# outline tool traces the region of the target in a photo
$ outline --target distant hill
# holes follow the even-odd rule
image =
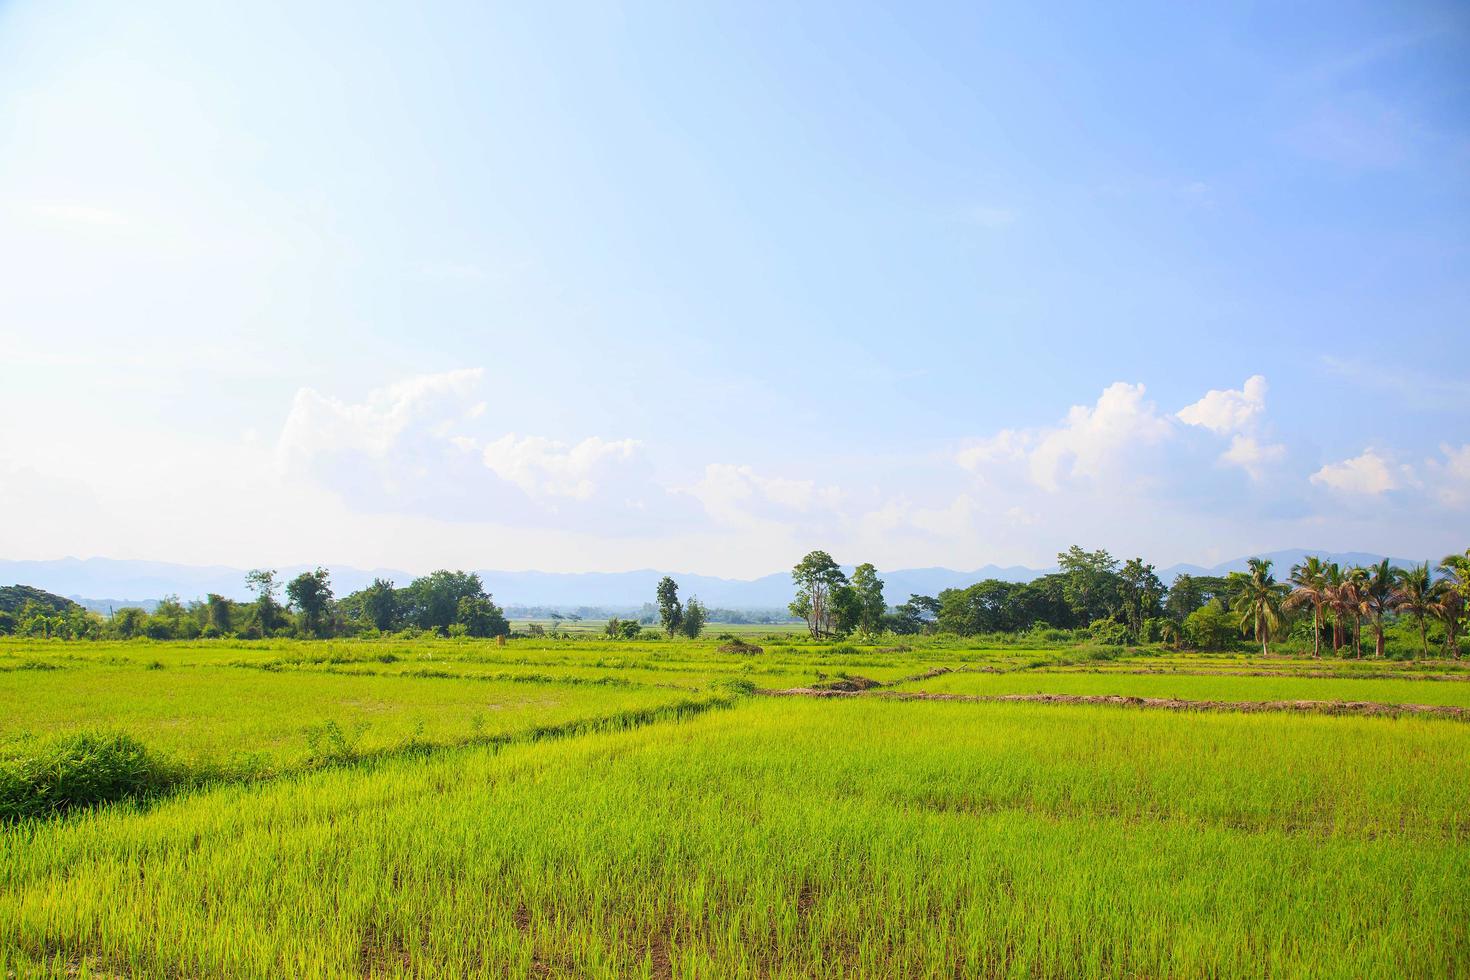
[[[789,573],[783,571],[749,580],[733,579],[650,569],[609,573],[558,573],[480,569],[486,588],[501,604],[569,609],[580,607],[636,608],[652,600],[657,581],[667,573],[679,582],[682,596],[698,596],[707,606],[746,611],[784,610],[793,593]],[[235,599],[249,598],[244,585],[245,569],[130,560],[69,558],[51,561],[0,561],[0,580],[27,582],[56,594],[50,598],[65,603],[64,595],[96,612],[138,605],[150,609],[164,595],[178,595],[186,601],[214,592]],[[947,588],[963,587],[988,578],[1024,583],[1056,569],[987,565],[967,571],[936,567],[881,571],[887,598],[896,605],[912,594],[935,595]],[[336,595],[342,596],[366,586],[379,576],[404,586],[416,576],[409,572],[391,569],[362,570],[348,566],[329,566]],[[1369,565],[1382,559],[1377,554],[1289,549],[1259,555],[1273,560],[1278,578],[1285,578],[1291,566],[1311,553],[1339,563]],[[1158,570],[1161,579],[1168,584],[1179,574],[1220,575],[1247,569],[1248,555],[1210,566],[1180,564]],[[313,566],[279,566],[284,581]],[[1395,566],[1408,566],[1418,560],[1391,558]],[[88,598],[117,595],[128,598]]]
[[[18,584],[0,587],[0,611],[9,612],[17,612],[28,602],[34,602],[50,609],[54,612],[65,612],[77,604],[69,599],[31,586]]]

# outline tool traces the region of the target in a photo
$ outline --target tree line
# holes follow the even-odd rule
[[[375,579],[371,585],[337,599],[327,570],[321,567],[283,582],[274,569],[254,569],[246,575],[246,588],[254,597],[242,602],[212,593],[201,600],[182,603],[176,595],[163,598],[151,613],[137,607],[120,608],[105,618],[75,605],[29,601],[13,613],[0,612],[0,633],[59,638],[178,639],[229,637],[252,639],[272,637],[322,638],[422,631],[447,636],[491,637],[508,635],[511,627],[475,572],[439,570],[398,588],[391,580]]]
[[[877,634],[1036,635],[1045,640],[1087,639],[1110,645],[1157,643],[1222,650],[1240,637],[1252,638],[1268,656],[1274,640],[1310,638],[1313,656],[1321,656],[1325,635],[1334,653],[1362,656],[1364,629],[1372,631],[1374,656],[1384,657],[1390,629],[1410,627],[1422,656],[1429,656],[1431,633],[1445,653],[1458,658],[1470,608],[1470,551],[1408,568],[1393,568],[1386,559],[1372,567],[1342,566],[1313,556],[1292,567],[1285,582],[1276,580],[1270,559],[1251,558],[1248,571],[1219,576],[1180,574],[1166,587],[1152,566],[1139,557],[1120,562],[1105,550],[1088,551],[1075,545],[1057,556],[1058,570],[1025,583],[990,579],[930,596],[911,595],[905,603],[889,607],[883,596],[884,584],[871,564],[858,565],[849,578],[826,551],[811,551],[792,570],[796,594],[789,611],[805,621],[813,639]]]

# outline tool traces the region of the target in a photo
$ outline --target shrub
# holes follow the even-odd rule
[[[170,771],[137,740],[123,733],[85,732],[47,739],[23,739],[9,746],[0,763],[0,821],[57,814],[77,808],[139,797],[167,789],[173,781]]]

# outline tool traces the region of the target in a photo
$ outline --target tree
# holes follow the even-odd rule
[[[449,626],[458,620],[460,600],[466,598],[489,600],[478,574],[460,571],[438,570],[428,575],[414,580],[403,592],[404,612],[412,623],[422,629],[446,632]]]
[[[1413,615],[1418,627],[1423,655],[1428,658],[1426,618],[1433,615],[1440,596],[1441,585],[1433,579],[1427,561],[1421,565],[1396,570],[1395,606]]]
[[[893,631],[900,634],[917,634],[927,632],[932,629],[940,609],[940,602],[935,597],[911,594],[908,601],[896,607],[894,613],[889,622]]]
[[[1446,646],[1457,660],[1460,656],[1458,639],[1460,623],[1470,609],[1470,548],[1465,553],[1446,556],[1440,563],[1439,568],[1445,575],[1445,594],[1440,603],[1440,615],[1446,626]]]
[[[232,628],[232,602],[219,594],[211,593],[206,596],[205,609],[206,624],[221,635],[230,633]]]
[[[1363,613],[1371,617],[1375,633],[1375,655],[1381,659],[1385,653],[1384,616],[1393,609],[1396,601],[1396,581],[1389,560],[1385,558],[1367,573],[1359,590],[1359,599]]]
[[[877,576],[876,568],[870,563],[863,563],[856,567],[851,578],[851,585],[857,604],[857,627],[860,632],[871,635],[881,631],[886,608],[883,592],[884,584]]]
[[[1239,626],[1243,634],[1251,632],[1261,641],[1263,656],[1270,656],[1269,646],[1272,633],[1281,625],[1281,606],[1283,586],[1277,583],[1271,573],[1272,562],[1268,559],[1250,558],[1248,573],[1233,573],[1236,591],[1233,608],[1239,617]]]
[[[113,616],[112,625],[114,630],[121,639],[130,639],[143,635],[148,619],[147,614],[143,609],[135,607],[126,607],[116,610]]]
[[[798,593],[789,608],[793,615],[806,619],[812,638],[820,638],[833,633],[833,618],[830,600],[832,590],[847,583],[846,577],[831,556],[824,551],[817,550],[809,553],[793,568],[792,577]]]
[[[697,598],[691,596],[684,605],[680,627],[680,630],[685,637],[696,640],[700,635],[706,622],[708,614],[706,608]]]
[[[1230,614],[1223,607],[1220,600],[1212,600],[1188,615],[1185,619],[1182,627],[1185,638],[1193,647],[1209,650],[1223,649],[1230,639],[1235,627]]]
[[[680,630],[683,618],[683,610],[679,601],[677,584],[670,576],[664,576],[657,585],[656,594],[660,623],[667,636],[673,638]]]
[[[858,593],[850,583],[837,584],[831,591],[828,600],[828,606],[830,617],[830,632],[840,637],[844,637],[861,628],[863,605]]]
[[[1320,658],[1320,633],[1324,618],[1324,607],[1327,601],[1325,565],[1318,556],[1308,556],[1304,562],[1292,567],[1289,579],[1294,588],[1283,604],[1283,608],[1290,609],[1309,606],[1313,613],[1313,658]]]
[[[1193,575],[1180,573],[1169,588],[1164,604],[1166,613],[1180,623],[1190,614],[1215,598],[1227,601],[1231,590],[1227,578],[1216,576]]]
[[[1111,616],[1116,598],[1116,574],[1117,562],[1105,549],[1087,553],[1081,547],[1074,545],[1066,551],[1058,554],[1058,565],[1066,578],[1065,597],[1084,626],[1096,618]]]
[[[262,635],[267,635],[276,628],[279,622],[279,607],[275,597],[279,586],[275,580],[277,573],[274,569],[254,569],[246,574],[246,588],[255,593],[256,597],[255,604],[257,619]]]
[[[328,570],[319,566],[312,572],[303,572],[286,585],[286,594],[291,604],[300,613],[302,631],[310,635],[316,635],[325,619],[333,597]]]
[[[637,639],[641,634],[642,630],[642,626],[638,620],[629,619],[621,621],[621,632],[622,638],[630,640]]]
[[[1140,557],[1128,560],[1117,574],[1118,593],[1130,642],[1138,642],[1143,632],[1144,620],[1158,614],[1166,591],[1153,566],[1144,562]]]
[[[612,639],[619,639],[622,635],[622,621],[616,617],[610,617],[605,625],[604,630],[605,635]]]
[[[400,602],[393,581],[375,578],[372,584],[356,594],[361,615],[380,631],[386,632],[395,628],[400,612]]]
[[[509,634],[510,629],[501,609],[486,596],[465,595],[458,600],[456,611],[456,623],[464,627],[466,634],[472,637],[504,636]]]

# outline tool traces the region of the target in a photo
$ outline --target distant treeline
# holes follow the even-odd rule
[[[849,578],[825,551],[813,551],[792,569],[796,594],[788,612],[806,624],[813,639],[929,634],[1036,638],[1046,642],[1090,642],[1109,645],[1162,643],[1177,647],[1223,649],[1249,638],[1266,653],[1283,642],[1361,655],[1366,642],[1381,657],[1393,638],[1396,653],[1429,655],[1431,644],[1458,658],[1470,602],[1470,551],[1410,568],[1341,566],[1309,556],[1278,582],[1270,560],[1251,559],[1249,571],[1220,576],[1180,575],[1167,587],[1141,557],[1119,562],[1105,550],[1087,551],[1076,545],[1058,555],[1058,571],[1024,583],[991,579],[890,605],[873,564],[859,564]],[[239,602],[214,594],[187,604],[168,596],[151,612],[125,607],[104,618],[60,597],[24,585],[0,589],[0,633],[59,638],[148,638],[161,639],[367,636],[428,633],[448,636],[487,637],[512,635],[509,621],[474,572],[439,570],[401,587],[382,579],[339,599],[334,595],[328,571],[320,567],[282,584],[273,570],[254,570],[245,579],[255,599]],[[559,622],[606,618],[605,636],[620,639],[647,636],[649,626],[668,636],[698,637],[707,623],[786,622],[786,617],[707,608],[695,598],[680,602],[677,583],[667,576],[658,583],[654,600],[625,620],[590,606],[569,614],[548,607],[517,607],[517,616]],[[544,625],[532,623],[527,635],[546,635]]]
[[[1392,568],[1386,559],[1373,567],[1343,567],[1311,556],[1291,569],[1285,582],[1276,580],[1270,560],[1251,559],[1249,571],[1220,576],[1179,575],[1167,588],[1150,565],[1139,558],[1121,562],[1104,550],[1090,551],[1074,546],[1058,555],[1058,571],[1024,583],[990,579],[934,596],[913,595],[897,606],[888,606],[873,564],[861,564],[849,578],[826,552],[812,551],[792,571],[797,594],[789,609],[805,621],[813,638],[857,635],[938,633],[962,636],[1035,634],[1048,641],[1086,640],[1113,645],[1156,643],[1220,650],[1250,636],[1267,654],[1279,640],[1310,642],[1313,655],[1320,655],[1325,635],[1333,650],[1362,654],[1365,630],[1370,633],[1375,655],[1384,656],[1389,635],[1403,635],[1427,657],[1431,642],[1457,658],[1470,604],[1470,551],[1445,557],[1437,567]]]

